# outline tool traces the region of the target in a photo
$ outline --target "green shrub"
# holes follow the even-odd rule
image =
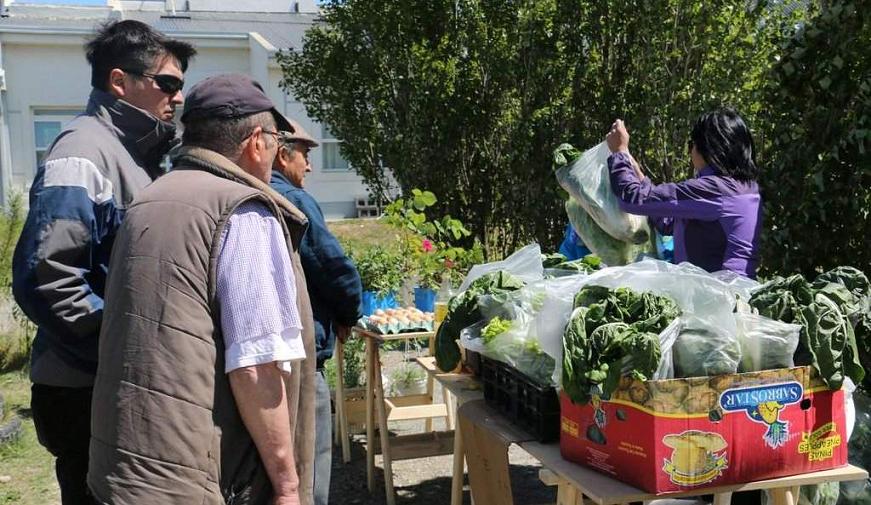
[[[27,367],[29,359],[35,327],[23,313],[13,300],[11,287],[12,279],[12,257],[25,220],[24,198],[21,193],[13,192],[5,208],[0,213],[0,304],[10,307],[11,321],[3,321],[3,326],[7,328],[6,334],[0,335],[0,371],[16,370]]]
[[[764,272],[786,275],[799,272],[810,278],[823,271],[842,265],[850,265],[867,271],[871,261],[871,250],[868,246],[871,211],[871,55],[871,11],[866,2],[833,1],[798,29],[792,38],[786,41],[765,90],[768,118],[762,124],[772,144],[764,157],[762,178],[765,215],[762,253]]]

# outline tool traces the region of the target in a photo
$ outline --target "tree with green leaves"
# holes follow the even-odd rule
[[[766,213],[762,265],[769,273],[801,273],[810,279],[820,272],[841,265],[850,265],[868,271],[871,266],[871,249],[868,245],[871,218],[871,1],[827,1],[823,8],[797,30],[784,44],[765,89],[766,117],[764,124],[771,144],[763,164],[763,193]]]
[[[323,4],[323,22],[307,31],[301,50],[281,53],[278,58],[284,73],[283,85],[304,104],[310,116],[328,124],[342,142],[341,151],[376,193],[386,193],[388,167],[403,191],[416,187],[431,189],[438,197],[438,213],[459,216],[483,243],[489,257],[498,257],[532,239],[551,249],[556,246],[566,221],[562,195],[549,169],[552,149],[563,142],[589,147],[600,142],[615,116],[624,118],[633,130],[633,151],[655,180],[679,179],[689,174],[685,140],[693,119],[701,112],[726,102],[752,117],[761,108],[754,93],[775,50],[771,35],[781,24],[781,14],[766,1],[613,0],[601,3],[584,0],[407,0],[330,0]]]

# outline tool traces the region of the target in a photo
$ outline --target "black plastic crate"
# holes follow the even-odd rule
[[[504,415],[514,424],[529,432],[540,442],[551,442],[559,439],[560,423],[560,406],[556,388],[539,384],[505,363],[481,356],[481,375],[484,385],[484,394],[486,403]]]
[[[465,360],[464,364],[470,369],[474,376],[481,377],[481,363],[482,357],[479,352],[468,350],[470,349],[465,349]]]

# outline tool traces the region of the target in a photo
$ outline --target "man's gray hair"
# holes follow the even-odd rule
[[[238,161],[242,148],[242,144],[258,126],[264,129],[273,131],[277,128],[274,117],[270,111],[264,111],[237,118],[213,118],[191,121],[184,124],[184,130],[182,138],[184,145],[202,147],[219,153],[234,162]]]

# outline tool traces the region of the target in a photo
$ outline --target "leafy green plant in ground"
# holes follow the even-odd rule
[[[344,345],[344,388],[355,388],[365,385],[364,373],[365,369],[364,352],[365,343],[363,338],[353,337],[347,339]],[[335,352],[333,358],[325,362],[325,378],[330,388],[335,389],[337,369],[336,364],[336,355]]]
[[[31,347],[36,328],[23,313],[14,301],[11,290],[12,276],[12,257],[25,220],[25,215],[23,195],[17,192],[13,192],[10,199],[0,215],[0,308],[8,309],[9,319],[2,321],[5,332],[0,335],[0,372],[25,368],[29,360]]]

